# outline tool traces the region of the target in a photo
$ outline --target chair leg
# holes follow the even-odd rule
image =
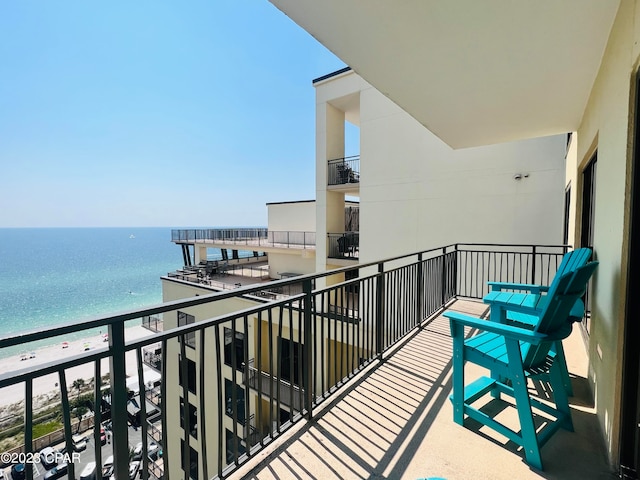
[[[520,352],[519,343],[515,340],[507,340],[506,344],[509,360],[509,369],[511,373],[512,385],[521,428],[521,436],[522,444],[527,462],[534,467],[542,470],[542,462],[533,417],[532,409],[527,386],[527,379],[524,373]]]
[[[549,372],[549,378],[553,392],[556,408],[556,410],[560,413],[561,417],[559,418],[560,426],[569,431],[574,431],[567,393],[564,384],[565,377],[563,373],[562,365],[560,365],[557,357]]]
[[[573,390],[567,366],[563,347],[561,341],[556,341],[551,349],[555,354],[555,363],[557,363],[560,369],[562,377],[562,382],[566,392],[567,396],[573,396]]]
[[[464,352],[464,339],[461,335],[454,338],[453,358],[452,361],[453,363],[452,394],[451,398],[453,406],[453,412],[454,422],[463,426],[464,414]]]

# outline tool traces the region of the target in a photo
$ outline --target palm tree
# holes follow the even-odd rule
[[[81,378],[77,378],[79,379],[74,380],[71,387],[77,391],[77,396],[78,398],[80,394],[82,389],[85,385],[85,380]]]

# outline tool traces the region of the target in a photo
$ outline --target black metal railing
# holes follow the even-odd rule
[[[142,319],[142,326],[146,328],[155,333],[163,331],[163,318],[159,315],[151,315],[149,316],[144,316]]]
[[[229,228],[185,229],[172,229],[171,234],[172,242],[191,242],[201,240],[219,241],[229,243],[254,241],[267,238],[267,228],[261,227],[256,228]]]
[[[328,160],[328,185],[331,186],[360,183],[360,156],[352,156],[336,159]]]
[[[315,409],[367,365],[381,360],[386,352],[442,310],[457,296],[481,298],[488,280],[549,283],[566,247],[458,244],[355,266],[272,282],[271,289],[302,286],[300,293],[215,317],[207,316],[207,305],[242,298],[249,300],[265,287],[250,286],[172,302],[133,311],[0,338],[0,348],[20,346],[28,350],[30,342],[107,327],[109,335],[109,346],[42,364],[25,364],[25,368],[0,375],[0,390],[22,385],[24,407],[21,419],[25,434],[14,452],[31,453],[37,443],[33,437],[34,416],[33,391],[54,374],[64,428],[64,445],[68,452],[73,452],[72,421],[77,414],[77,396],[68,373],[70,368],[85,368],[93,379],[88,395],[93,405],[99,405],[107,386],[112,426],[112,443],[117,478],[127,478],[129,451],[128,409],[130,400],[127,377],[138,375],[140,398],[150,398],[160,409],[148,412],[147,402],[140,401],[139,421],[143,436],[163,445],[162,461],[150,459],[147,442],[143,442],[142,478],[183,477],[182,466],[198,468],[201,478],[226,477],[263,447],[298,422],[312,419]],[[159,390],[144,383],[144,348],[160,344],[161,380]],[[127,339],[125,323],[159,315],[164,317],[164,330],[143,338]],[[94,411],[91,448],[85,452],[87,459],[101,465],[103,460],[100,439],[101,409]],[[252,341],[238,342],[229,359],[225,361],[226,338],[252,334]],[[193,315],[196,321],[176,328],[179,316]],[[196,435],[170,435],[165,433],[180,428],[181,416],[184,430]],[[160,417],[160,427],[147,422],[148,417]],[[75,478],[74,465],[69,463],[69,478]],[[32,466],[27,464],[27,478],[33,478]],[[109,361],[108,371],[102,371],[103,358]],[[331,276],[328,287],[320,286],[324,278]],[[187,347],[186,338],[192,339],[193,348]],[[197,409],[197,424],[190,425]],[[180,408],[179,398],[188,399]]]
[[[308,248],[315,248],[315,232],[295,231],[271,231],[264,228],[255,228],[253,229],[176,229],[172,230],[172,242],[177,243],[190,243],[199,242],[215,244],[228,244],[248,247],[244,250],[252,250],[259,247]]]
[[[359,232],[345,232],[343,233],[327,233],[327,254],[328,258],[351,259],[359,259]]]
[[[488,293],[487,281],[496,281],[516,283],[526,283],[546,285],[550,284],[564,254],[568,250],[564,247],[545,246],[494,245],[488,244],[482,245],[482,250],[478,250],[478,245],[470,244],[457,244],[457,263],[456,267],[460,273],[457,277],[457,295],[461,297],[481,298]]]

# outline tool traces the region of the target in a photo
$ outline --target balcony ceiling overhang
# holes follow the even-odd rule
[[[408,0],[400,1],[378,0],[270,0],[273,4],[323,44],[365,79],[454,149],[575,131],[578,127],[594,83],[620,0]]]

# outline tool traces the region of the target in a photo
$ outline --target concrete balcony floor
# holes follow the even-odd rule
[[[415,479],[429,477],[441,477],[447,479],[617,479],[609,466],[601,432],[594,411],[592,398],[586,377],[587,361],[580,327],[576,326],[572,334],[564,343],[575,396],[570,398],[575,432],[558,431],[541,450],[545,471],[534,470],[525,463],[523,454],[516,445],[489,429],[467,419],[464,428],[453,423],[451,403],[448,398],[451,391],[451,341],[447,319],[439,316],[386,357],[382,364],[372,366],[346,385],[335,399],[326,402],[311,423],[302,422],[242,467],[232,478],[279,479]],[[487,399],[487,407],[498,409],[500,421],[507,422],[517,430],[516,409],[504,401]],[[457,300],[450,309],[480,316],[487,314],[486,306],[479,302]],[[544,399],[545,384],[529,381],[530,390]],[[466,366],[467,381],[485,373],[480,367]]]

